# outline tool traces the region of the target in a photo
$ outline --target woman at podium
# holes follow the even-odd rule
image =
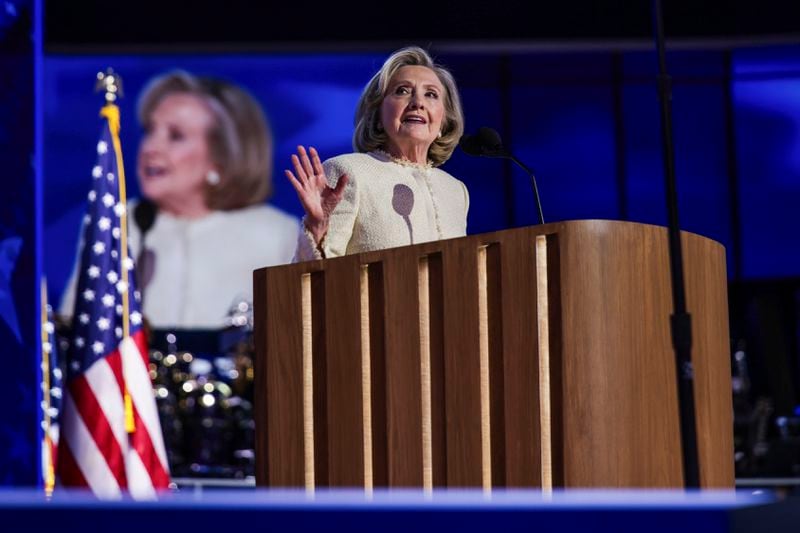
[[[452,73],[434,62],[426,51],[417,47],[407,47],[392,54],[367,84],[357,105],[353,142],[355,153],[343,154],[322,163],[316,149],[300,146],[291,157],[293,170],[286,170],[285,174],[296,190],[305,212],[295,257],[296,261],[327,258],[466,235],[466,220],[469,203],[468,191],[463,183],[438,167],[450,158],[463,132],[464,120],[458,91]]]

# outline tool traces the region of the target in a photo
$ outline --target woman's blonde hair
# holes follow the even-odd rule
[[[405,66],[424,66],[434,71],[445,89],[444,105],[445,109],[441,134],[431,145],[428,152],[428,158],[435,166],[439,166],[449,159],[458,144],[464,129],[463,112],[456,84],[452,74],[444,67],[435,63],[428,53],[420,47],[408,47],[396,51],[386,60],[381,68],[366,85],[359,100],[355,117],[355,129],[353,139],[354,150],[361,152],[367,152],[379,149],[385,149],[388,137],[381,125],[380,110],[387,91],[389,82],[398,70]]]
[[[212,160],[221,178],[217,185],[206,184],[206,204],[212,210],[231,210],[261,203],[272,193],[271,175],[273,152],[273,142],[271,132],[260,105],[248,92],[226,81],[196,76],[184,71],[172,71],[151,80],[143,91],[138,103],[138,117],[141,124],[146,125],[155,109],[163,99],[172,94],[190,94],[198,97],[207,104],[215,120],[206,135]]]

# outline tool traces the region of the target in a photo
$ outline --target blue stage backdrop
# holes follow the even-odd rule
[[[486,125],[497,128],[518,157],[536,172],[547,221],[604,217],[666,225],[659,109],[655,86],[656,62],[653,53],[637,52],[473,54],[452,52],[436,54],[454,72],[462,90],[468,133]],[[673,117],[681,228],[719,240],[728,249],[728,272],[732,280],[800,275],[800,252],[794,243],[792,212],[800,197],[800,163],[797,134],[800,106],[800,46],[726,51],[695,50],[670,53],[667,60],[674,82]],[[297,143],[316,145],[324,157],[350,150],[353,112],[361,89],[386,56],[388,49],[371,53],[326,54],[96,55],[48,55],[45,60],[45,268],[53,297],[59,297],[68,278],[89,186],[101,99],[92,92],[96,71],[112,67],[124,77],[126,96],[121,103],[123,125],[122,140],[132,196],[136,196],[135,157],[140,133],[135,114],[136,98],[149,77],[174,68],[228,79],[247,87],[262,104],[272,124],[276,141],[273,204],[300,216],[298,200],[282,174]],[[530,224],[536,221],[529,178],[505,161],[469,158],[458,151],[444,168],[465,181],[471,193],[470,234]]]
[[[742,247],[745,252],[743,260],[743,272],[745,276],[755,278],[782,277],[796,277],[800,272],[800,250],[797,233],[798,223],[795,217],[800,201],[800,49],[794,48],[742,50],[734,63],[736,115],[737,164],[740,174],[739,185]]]
[[[0,11],[0,174],[2,181],[0,188],[0,361],[4,381],[0,391],[0,486],[36,485],[38,481],[39,402],[38,351],[40,340],[38,316],[37,229],[36,181],[32,162],[34,158],[34,53],[30,37],[33,30],[33,1],[4,1]]]

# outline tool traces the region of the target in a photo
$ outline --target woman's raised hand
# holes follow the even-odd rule
[[[315,148],[309,147],[308,154],[303,146],[298,146],[297,155],[292,154],[291,158],[294,172],[285,169],[285,174],[295,189],[306,213],[305,225],[314,237],[315,241],[319,244],[327,232],[330,215],[341,200],[349,176],[341,175],[334,189],[329,186],[318,154]]]

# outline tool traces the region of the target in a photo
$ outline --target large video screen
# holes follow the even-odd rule
[[[485,125],[496,128],[517,157],[533,170],[538,181],[546,221],[599,218],[666,224],[661,128],[652,52],[485,52],[433,51],[438,60],[452,70],[459,84],[465,111],[467,133]],[[48,54],[45,60],[45,165],[44,266],[54,300],[62,294],[73,263],[94,160],[102,96],[94,92],[96,73],[112,67],[124,80],[124,97],[119,101],[122,117],[121,137],[130,198],[139,195],[135,166],[142,130],[136,116],[136,101],[146,83],[154,76],[176,69],[235,82],[250,92],[262,106],[274,135],[273,205],[299,218],[303,212],[283,172],[298,144],[316,146],[323,158],[351,151],[354,112],[361,90],[391,50],[369,52],[212,54]],[[800,197],[797,131],[800,109],[800,46],[735,51],[730,62],[722,51],[684,51],[668,55],[674,82],[672,109],[681,227],[721,242],[727,249],[730,278],[764,278],[800,275],[800,260],[791,216]],[[469,157],[458,151],[443,167],[466,183],[471,197],[468,230],[471,234],[536,223],[529,175],[506,161]]]

